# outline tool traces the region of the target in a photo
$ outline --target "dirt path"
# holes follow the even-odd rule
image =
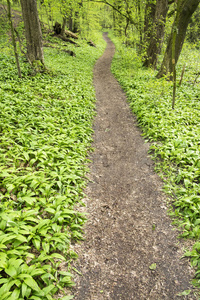
[[[137,126],[136,120],[132,115],[128,106],[125,95],[119,85],[110,72],[110,65],[115,49],[111,41],[105,36],[108,45],[104,54],[98,61],[94,70],[94,82],[97,100],[97,115],[94,126],[95,131],[94,142],[95,151],[92,156],[91,172],[90,176],[91,180],[86,190],[88,197],[85,201],[86,205],[85,209],[89,214],[89,220],[86,227],[86,240],[75,248],[80,257],[75,267],[84,275],[76,278],[77,286],[74,291],[76,300],[133,299],[137,300],[148,299],[195,299],[195,296],[177,297],[177,293],[190,288],[189,282],[193,276],[186,259],[180,260],[182,252],[182,245],[178,245],[175,232],[170,224],[170,220],[166,213],[165,197],[161,190],[163,184],[153,170],[153,162],[147,157],[148,146],[141,137],[141,133]],[[156,262],[156,270],[150,270],[149,266]]]

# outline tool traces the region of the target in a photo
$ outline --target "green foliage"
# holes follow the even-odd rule
[[[197,43],[199,49],[200,28],[200,23],[199,19],[200,13],[200,8],[198,7],[196,11],[192,17],[188,28],[187,34],[187,38],[189,42],[193,43]]]
[[[3,48],[5,52],[5,47],[7,50],[8,46],[9,45],[10,45],[9,40],[7,33],[10,28],[8,21],[6,10],[5,11],[4,7],[0,6],[0,51]],[[8,47],[11,48],[10,46]]]
[[[197,241],[192,252],[187,252],[187,256],[191,256],[193,266],[197,267],[197,277],[196,284],[200,285],[200,249],[198,241],[200,237],[200,133],[199,129],[200,119],[200,100],[199,102],[200,89],[199,82],[194,85],[197,69],[197,56],[199,61],[199,55],[196,50],[189,48],[185,45],[184,53],[179,63],[178,67],[179,77],[184,63],[189,61],[190,65],[186,65],[186,73],[182,85],[178,87],[177,94],[177,101],[175,110],[171,110],[172,83],[167,81],[163,78],[159,80],[155,78],[156,72],[143,68],[134,50],[121,47],[115,39],[117,51],[112,64],[112,70],[125,91],[126,91],[132,111],[137,115],[137,120],[143,131],[143,135],[147,140],[151,142],[150,151],[151,155],[155,160],[157,170],[165,183],[164,190],[173,198],[173,207],[170,211],[170,215],[174,218],[174,223],[178,225],[182,231],[181,236],[194,239]]]
[[[64,16],[66,19],[66,28],[72,30],[78,31],[79,35],[84,38],[91,39],[95,38],[94,32],[99,30],[106,24],[111,22],[109,17],[110,13],[106,8],[107,8],[104,4],[100,3],[99,4],[88,1],[82,2],[75,0],[71,1],[67,0],[63,1],[51,0],[44,0],[42,4],[38,1],[39,14],[42,21],[49,26],[49,29],[53,29],[53,24],[57,21],[62,24]]]
[[[91,3],[89,1],[84,3],[83,4],[80,13],[80,18],[79,23],[80,29],[80,33],[83,38],[92,39],[93,41],[94,37],[94,32],[97,30],[101,30],[101,21],[103,16],[102,11],[104,14],[105,10],[105,6],[101,4]]]
[[[101,55],[105,46],[99,35],[96,39],[97,48],[92,48],[82,41],[80,48],[69,47],[76,52],[76,58],[58,50],[64,48],[63,43],[52,39],[50,43],[59,49],[45,48],[45,63],[50,72],[33,76],[31,68],[21,59],[22,73],[23,79],[17,78],[17,72],[13,57],[1,51],[0,58],[0,141],[1,145],[0,154],[0,273],[0,298],[5,300],[28,299],[36,299],[50,300],[57,291],[62,292],[65,287],[70,287],[74,285],[70,268],[70,261],[78,256],[72,250],[70,241],[82,239],[82,227],[86,220],[86,216],[75,208],[81,201],[86,181],[85,175],[87,170],[87,153],[91,150],[92,132],[92,121],[94,113],[95,97],[94,89],[92,85],[93,66],[97,58]],[[72,296],[63,296],[63,299],[72,299]]]

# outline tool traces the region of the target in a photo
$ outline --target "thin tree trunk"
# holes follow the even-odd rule
[[[11,7],[10,0],[7,0],[8,12],[8,17],[10,24],[12,39],[12,40],[14,51],[16,62],[18,73],[18,75],[21,79],[22,75],[21,77],[21,71],[20,67],[18,54],[17,49],[16,43],[15,39],[14,30],[11,14]]]
[[[72,11],[71,11],[69,16],[68,21],[69,30],[73,32],[73,18]]]
[[[141,5],[140,0],[137,0],[137,4],[138,18],[138,22],[139,38],[140,42],[139,43],[139,54],[141,54],[143,42],[143,37],[142,33],[143,35],[142,24],[141,9]]]
[[[184,74],[186,65],[184,65],[182,70],[181,77],[179,82],[179,86],[181,86]]]
[[[172,104],[172,108],[173,110],[175,106],[176,92],[177,83],[176,80],[176,46],[177,28],[180,16],[180,10],[181,0],[176,0],[177,10],[176,16],[173,28],[172,45],[172,61],[173,79],[173,95]]]
[[[65,36],[64,35],[65,33],[65,29],[67,21],[67,17],[65,16],[64,15],[63,20],[61,31],[61,35]]]

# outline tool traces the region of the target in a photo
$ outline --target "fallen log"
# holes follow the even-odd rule
[[[56,35],[56,36],[64,41],[75,45],[76,47],[80,47],[81,46],[77,43],[68,38],[65,37],[61,35]]]
[[[76,57],[76,54],[71,50],[61,50],[67,53],[71,56]]]
[[[68,37],[70,37],[74,39],[78,39],[78,36],[74,33],[68,30],[65,30],[65,35]]]
[[[90,46],[95,47],[97,46],[95,45],[91,40],[87,42]]]
[[[72,50],[70,50],[60,49],[60,48],[53,46],[49,44],[45,44],[47,43],[43,44],[44,47],[48,47],[59,50],[60,51],[67,53],[71,56],[76,57],[75,51],[74,53]]]

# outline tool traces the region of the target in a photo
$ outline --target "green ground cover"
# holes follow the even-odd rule
[[[126,92],[132,111],[136,114],[139,124],[143,131],[143,136],[149,141],[151,141],[150,152],[156,163],[156,168],[165,183],[164,189],[173,199],[173,206],[170,210],[170,215],[174,218],[174,222],[181,228],[181,236],[194,239],[195,241],[192,251],[188,251],[184,254],[191,257],[191,263],[197,269],[196,277],[193,281],[194,284],[200,286],[200,179],[200,82],[198,81],[194,84],[196,76],[198,72],[200,63],[200,58],[199,51],[186,45],[178,66],[178,77],[180,77],[183,66],[186,61],[186,70],[184,76],[182,85],[178,87],[175,110],[171,110],[172,96],[172,84],[164,79],[155,79],[156,72],[142,67],[142,64],[135,51],[135,50],[121,46],[117,39],[113,37],[117,50],[112,65],[112,71]]]
[[[77,211],[76,207],[81,201],[86,180],[85,176],[87,169],[87,154],[91,149],[92,121],[95,111],[95,94],[92,82],[94,64],[105,48],[105,43],[97,32],[95,41],[97,48],[88,46],[86,42],[79,41],[81,47],[77,48],[70,45],[70,49],[76,53],[76,57],[72,57],[58,49],[68,49],[64,43],[51,38],[51,45],[58,48],[45,48],[45,62],[49,72],[35,74],[25,62],[23,57],[19,57],[22,70],[22,79],[18,78],[14,59],[9,41],[5,34],[1,34],[0,45],[1,50],[0,57],[0,198],[0,296],[1,300],[32,299],[37,300],[59,298],[61,294],[63,300],[74,298],[66,295],[66,291],[62,294],[62,289],[73,285],[70,263],[76,256],[71,247],[71,241],[82,239],[82,227],[86,219],[85,215]]]

